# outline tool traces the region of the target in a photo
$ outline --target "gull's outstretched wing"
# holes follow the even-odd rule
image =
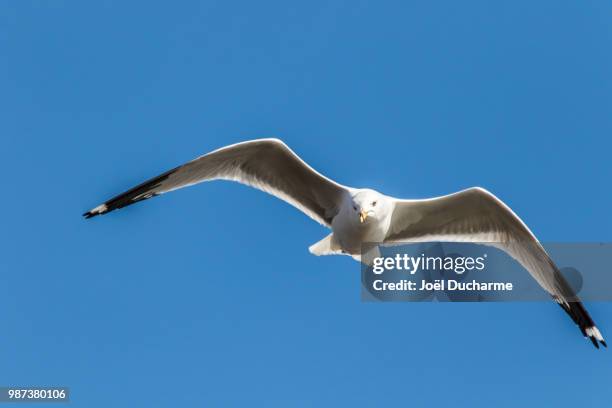
[[[438,198],[420,200],[396,200],[391,223],[385,243],[442,241],[453,242],[472,242],[494,246],[502,249],[522,265],[531,275],[573,319],[584,335],[589,337],[595,346],[599,347],[598,341],[605,346],[605,341],[586,310],[535,236],[515,213],[499,199],[489,192],[480,188],[473,188]]]
[[[330,226],[332,218],[337,214],[342,197],[349,189],[318,173],[301,159],[279,139],[261,139],[231,145],[214,151],[151,179],[107,201],[82,215],[87,218],[94,217],[164,193],[201,182],[218,179],[237,181],[269,193],[293,205],[321,224]]]

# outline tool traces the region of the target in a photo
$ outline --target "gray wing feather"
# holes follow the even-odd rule
[[[348,189],[315,171],[281,141],[277,139],[259,139],[228,146],[214,151],[147,181],[113,198],[84,214],[87,218],[106,213],[161,194],[205,181],[221,179],[234,181],[245,184],[269,193],[293,205],[321,224],[330,226],[331,220],[338,211],[342,196]]]
[[[491,193],[481,188],[473,188],[438,198],[422,200],[396,200],[391,222],[385,243],[442,241],[455,242],[474,242],[496,247],[504,251],[522,265],[530,274],[576,322],[585,336],[589,337],[597,347],[597,341],[605,343],[589,315],[543,247],[522,220],[506,205]]]

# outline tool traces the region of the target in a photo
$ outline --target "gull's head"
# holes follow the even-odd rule
[[[351,210],[360,224],[366,224],[372,221],[381,220],[386,213],[387,212],[388,202],[387,198],[383,195],[373,190],[366,189],[356,191],[352,196],[350,212]]]

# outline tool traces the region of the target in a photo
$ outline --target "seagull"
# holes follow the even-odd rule
[[[572,319],[585,337],[589,338],[596,348],[607,345],[591,317],[536,237],[519,217],[497,197],[483,188],[475,187],[440,197],[425,199],[398,199],[373,190],[348,187],[331,180],[312,168],[279,139],[258,139],[226,146],[199,157],[136,186],[83,214],[84,218],[91,218],[181,188],[211,180],[231,180],[259,189],[287,202],[332,231],[329,235],[310,247],[310,252],[315,255],[345,254],[361,262],[362,243],[394,244],[444,241],[449,242],[471,242],[498,247],[522,265],[537,282]]]

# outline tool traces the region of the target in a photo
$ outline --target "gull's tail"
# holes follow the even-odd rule
[[[340,247],[334,239],[333,232],[321,240],[317,242],[309,247],[309,251],[314,255],[318,256],[327,255],[332,255],[339,254],[342,252]]]

